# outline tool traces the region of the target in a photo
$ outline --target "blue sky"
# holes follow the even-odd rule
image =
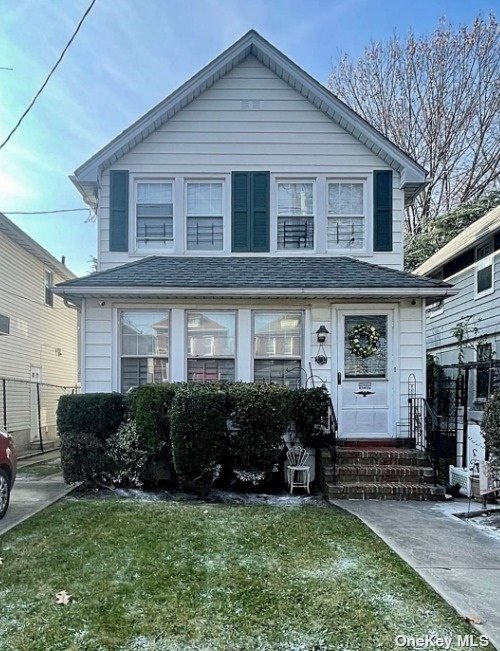
[[[343,50],[358,55],[371,39],[386,40],[395,29],[404,34],[411,26],[419,34],[431,31],[443,15],[455,24],[468,23],[479,12],[499,11],[500,0],[421,0],[417,3],[398,0],[208,0],[99,0],[37,104],[8,144],[0,152],[0,212],[84,208],[82,199],[67,177],[84,161],[248,30],[254,28],[321,82],[326,83],[333,59]],[[14,71],[0,71],[0,141],[6,136],[54,64],[90,0],[3,0],[0,27],[0,66],[13,67]],[[96,224],[85,221],[85,213],[68,213],[60,215],[22,216],[10,218],[57,257],[66,254],[68,266],[78,274],[88,273],[90,256],[95,254]]]

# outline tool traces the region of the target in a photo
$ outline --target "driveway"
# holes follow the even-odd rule
[[[487,635],[494,646],[500,650],[500,540],[488,534],[469,522],[455,517],[452,511],[461,512],[467,511],[468,504],[466,500],[449,504],[445,503],[380,501],[337,500],[332,502],[337,506],[357,516],[375,532],[461,615],[482,622],[476,626],[480,633]],[[470,511],[479,510],[480,505],[472,502]]]

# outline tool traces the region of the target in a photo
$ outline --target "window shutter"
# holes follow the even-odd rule
[[[269,252],[269,172],[232,172],[232,252]]]
[[[252,175],[252,199],[251,206],[252,222],[251,237],[252,243],[251,250],[255,252],[269,252],[269,172],[254,172]]]
[[[250,199],[250,190],[251,172],[232,172],[232,252],[243,252],[250,251],[251,241]]]
[[[393,251],[392,200],[392,171],[376,170],[373,174],[374,200],[373,226],[374,230],[374,251]]]
[[[112,170],[110,173],[110,206],[109,210],[110,226],[110,235],[109,250],[119,252],[128,251],[128,224],[129,202],[129,172],[126,170]]]

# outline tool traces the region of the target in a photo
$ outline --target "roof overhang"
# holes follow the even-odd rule
[[[101,173],[111,166],[125,154],[189,104],[250,55],[255,57],[336,123],[366,146],[389,166],[400,174],[401,185],[408,203],[426,186],[426,170],[317,81],[256,32],[251,30],[195,75],[120,134],[77,169],[71,179],[88,204],[95,205]]]

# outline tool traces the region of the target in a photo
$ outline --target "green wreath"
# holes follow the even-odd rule
[[[377,347],[381,336],[380,330],[373,325],[365,324],[361,324],[354,326],[349,330],[348,337],[351,352],[356,356],[365,359],[374,355],[378,349]]]

